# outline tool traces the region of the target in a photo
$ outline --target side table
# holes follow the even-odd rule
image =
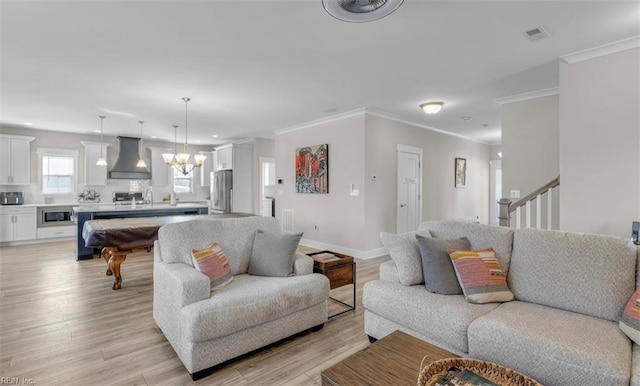
[[[330,319],[350,311],[354,311],[356,307],[356,264],[351,256],[329,251],[322,251],[307,254],[314,259],[314,273],[320,273],[326,276],[330,280],[330,290],[347,285],[353,285],[353,290],[352,305],[331,297],[329,299],[345,307],[345,310],[329,316]]]

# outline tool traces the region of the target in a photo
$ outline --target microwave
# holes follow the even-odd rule
[[[73,210],[71,206],[48,206],[46,207],[38,207],[37,214],[37,220],[38,218],[37,227],[45,227],[66,226],[74,224],[73,215]]]

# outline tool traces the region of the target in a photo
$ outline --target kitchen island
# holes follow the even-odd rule
[[[204,215],[208,214],[208,207],[206,204],[190,203],[180,203],[173,205],[162,203],[155,203],[153,204],[138,205],[134,208],[128,205],[101,204],[77,206],[73,208],[76,230],[76,245],[75,256],[76,260],[84,260],[93,258],[99,251],[91,247],[87,247],[83,238],[82,234],[85,222],[91,220],[101,219],[124,218],[193,215]]]

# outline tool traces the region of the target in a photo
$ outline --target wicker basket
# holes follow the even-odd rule
[[[475,373],[501,386],[542,386],[541,384],[532,379],[513,370],[504,367],[497,364],[480,360],[467,358],[448,358],[439,360],[433,362],[422,369],[418,379],[417,386],[433,386],[452,366],[462,370],[466,369]]]

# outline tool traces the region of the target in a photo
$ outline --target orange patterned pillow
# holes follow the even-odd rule
[[[220,289],[232,281],[233,277],[231,273],[231,268],[224,252],[216,241],[203,250],[192,250],[192,258],[195,268],[209,277],[211,281],[211,291]]]
[[[631,339],[637,344],[640,344],[640,287],[634,293],[629,300],[626,305],[620,320],[619,325],[620,329]]]
[[[508,287],[506,280],[506,276],[501,269],[494,252],[492,248],[478,251],[461,251],[449,250],[449,254],[451,259],[460,285],[467,301],[471,303],[476,303],[505,302],[513,300],[514,296]]]

